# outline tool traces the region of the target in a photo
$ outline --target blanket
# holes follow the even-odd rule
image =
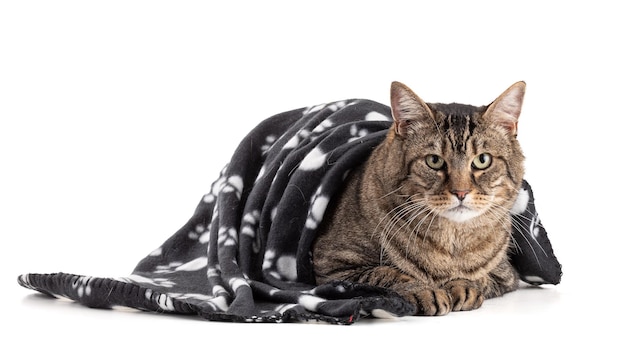
[[[155,250],[138,263],[129,276],[108,278],[62,273],[43,274],[29,273],[17,277],[20,285],[54,297],[68,298],[86,306],[100,308],[128,307],[162,313],[195,314],[210,320],[240,322],[279,322],[316,320],[330,323],[351,324],[364,317],[397,317],[413,314],[413,307],[392,291],[367,285],[340,281],[316,286],[313,270],[311,248],[331,197],[339,191],[350,170],[362,163],[384,138],[392,123],[390,107],[376,102],[362,99],[350,99],[285,112],[267,118],[245,137],[208,192],[201,199],[194,213],[187,223]],[[525,181],[511,213],[514,227],[510,259],[524,281],[533,284],[560,283],[561,266],[555,256],[545,230],[537,214],[530,185]]]

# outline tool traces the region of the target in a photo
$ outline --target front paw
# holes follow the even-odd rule
[[[407,288],[399,292],[409,302],[416,306],[416,311],[415,315],[427,315],[431,316],[438,315],[447,315],[451,310],[451,300],[447,291],[443,289],[438,289],[423,286],[417,287],[413,286],[413,288]]]
[[[458,280],[453,280],[445,284],[444,288],[448,291],[451,299],[452,309],[454,311],[464,311],[477,309],[481,306],[485,298],[475,282],[463,279],[456,279]]]
[[[425,289],[416,293],[418,305],[418,314],[431,316],[436,315],[444,315],[448,314],[451,310],[451,299],[447,291],[442,289]]]

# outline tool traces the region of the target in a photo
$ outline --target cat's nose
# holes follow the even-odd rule
[[[451,194],[452,193],[461,201],[463,201],[467,195],[470,191],[471,190],[451,190]]]

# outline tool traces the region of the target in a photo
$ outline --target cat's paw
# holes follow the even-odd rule
[[[447,315],[451,310],[451,298],[447,291],[443,289],[429,289],[424,289],[415,293],[418,309],[416,314],[433,316],[434,315]]]
[[[485,298],[475,282],[463,279],[456,279],[445,284],[444,288],[449,292],[453,312],[454,311],[465,311],[477,309],[481,306]]]
[[[447,315],[451,310],[451,300],[448,291],[442,289],[419,286],[420,287],[403,290],[400,294],[409,302],[416,306],[416,311],[415,315],[426,315],[430,316],[439,315]]]

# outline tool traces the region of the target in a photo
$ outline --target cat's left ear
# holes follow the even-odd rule
[[[525,91],[526,83],[523,81],[519,81],[511,86],[489,105],[483,117],[492,123],[503,128],[514,137],[517,135],[517,127],[518,119],[520,115]]]

